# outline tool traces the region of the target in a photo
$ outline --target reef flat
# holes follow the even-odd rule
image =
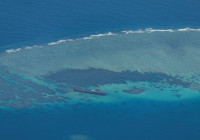
[[[0,105],[19,108],[39,106],[47,104],[64,104],[68,105],[81,103],[86,104],[90,103],[94,104],[103,103],[123,102],[134,99],[142,98],[150,100],[158,100],[177,101],[200,97],[200,75],[199,71],[200,67],[199,63],[200,57],[199,39],[200,35],[199,29],[193,29],[187,28],[185,29],[170,29],[160,30],[149,29],[133,31],[123,31],[119,33],[113,33],[109,32],[104,34],[94,35],[82,38],[62,40],[46,44],[24,47],[16,49],[12,49],[0,54]],[[92,90],[98,88],[108,94],[104,97],[84,94],[73,90],[74,86]]]

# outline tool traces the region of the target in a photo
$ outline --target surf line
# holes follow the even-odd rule
[[[120,35],[121,33],[124,34],[138,34],[145,33],[162,32],[189,32],[191,31],[196,32],[200,32],[200,28],[193,28],[185,27],[187,28],[173,29],[157,29],[149,28],[134,30],[125,30],[118,33],[108,32],[108,33],[92,35],[86,37],[74,39],[64,39],[53,42],[47,43],[47,46],[51,46],[60,44],[62,43],[75,41],[80,40],[86,40],[100,38],[105,36],[109,36]],[[14,53],[18,52],[22,50],[26,50],[30,49],[28,50],[35,48],[41,48],[44,46],[40,45],[35,45],[31,46],[27,46],[15,49],[10,49],[5,51],[5,52],[11,54],[9,53]]]

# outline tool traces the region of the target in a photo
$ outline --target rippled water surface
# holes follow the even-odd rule
[[[173,1],[169,0],[165,2],[157,1],[110,1],[98,0],[94,2],[89,0],[83,1],[76,0],[70,1],[23,1],[14,1],[10,0],[0,2],[0,19],[0,45],[0,139],[9,140],[45,140],[120,140],[124,139],[129,140],[135,139],[140,140],[175,140],[179,139],[186,140],[198,140],[200,136],[200,45],[199,7],[199,1]],[[74,87],[90,90],[99,89],[107,93],[103,96],[74,91]]]

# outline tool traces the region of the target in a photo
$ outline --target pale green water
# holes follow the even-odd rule
[[[198,29],[189,31],[171,30],[159,30],[147,29],[149,30],[128,31],[116,34],[112,33],[93,35],[86,38],[62,40],[44,45],[36,46],[24,47],[14,50],[10,50],[0,55],[1,76],[0,80],[4,81],[1,87],[3,93],[9,93],[9,95],[2,95],[1,100],[2,105],[14,106],[18,105],[22,107],[34,104],[58,102],[70,104],[85,103],[109,103],[114,102],[118,103],[138,98],[143,99],[167,101],[177,101],[200,97],[200,83],[199,79],[200,71],[200,33]],[[75,85],[85,85],[85,88],[95,89],[97,87],[104,91],[109,95],[102,97],[74,92],[72,88]],[[140,94],[131,94],[124,91],[139,88],[145,91]],[[64,70],[71,70],[73,76],[68,72]],[[89,72],[86,70],[93,67]],[[74,74],[73,69],[78,71]],[[102,69],[99,71],[96,69]],[[86,85],[86,80],[88,84]]]
[[[171,75],[190,76],[194,74],[196,75],[200,74],[199,70],[200,68],[199,62],[200,58],[200,32],[196,31],[180,32],[176,31],[174,32],[159,32],[126,34],[122,33],[122,34],[99,37],[93,37],[93,39],[88,38],[65,42],[53,45],[45,45],[29,49],[25,48],[15,53],[5,53],[0,56],[0,67],[6,67],[15,72],[30,76],[39,76],[65,69],[73,68],[74,69],[86,69],[90,67],[106,69],[113,71],[123,71],[127,70],[143,72],[162,72]]]

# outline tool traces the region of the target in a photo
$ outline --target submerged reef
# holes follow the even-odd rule
[[[146,90],[143,89],[134,87],[134,88],[127,90],[123,90],[123,92],[131,94],[140,94],[144,92]]]
[[[103,85],[111,83],[126,83],[126,81],[138,82],[139,81],[158,82],[160,82],[172,85],[180,85],[184,87],[189,87],[190,83],[189,82],[185,82],[178,78],[179,77],[174,77],[163,73],[159,73],[151,72],[147,73],[142,73],[135,71],[128,71],[116,72],[104,69],[99,69],[91,68],[89,69],[68,69],[45,75],[45,76],[42,77],[60,83],[65,83],[73,85],[82,86],[84,87],[93,86]]]
[[[200,34],[199,29],[185,28],[187,29],[167,29],[163,30],[155,29],[150,29],[131,31],[123,31],[119,33],[112,33],[110,32],[106,34],[92,35],[88,37],[73,39],[60,40],[60,41],[8,50],[0,54],[0,105],[21,108],[29,106],[36,106],[45,104],[62,103],[67,105],[71,104],[90,103],[100,103],[121,102],[135,98],[139,98],[163,100],[179,100],[200,97],[200,67],[199,63],[200,57]],[[98,88],[108,94],[103,97],[101,97],[73,91],[74,86],[90,90]]]
[[[110,70],[90,68],[91,69],[68,69],[64,70],[38,77],[30,77],[14,73],[5,69],[0,69],[0,106],[6,106],[16,108],[22,108],[30,106],[36,106],[44,104],[62,103],[66,104],[70,103],[74,104],[78,104],[81,102],[92,102],[90,101],[98,102],[111,101],[115,98],[119,100],[126,96],[125,92],[131,95],[132,94],[140,94],[144,92],[151,94],[152,91],[147,90],[153,88],[159,90],[153,92],[163,92],[170,87],[169,93],[164,93],[177,98],[182,98],[183,95],[180,88],[193,90],[195,91],[199,91],[199,87],[197,83],[182,80],[178,77],[174,77],[163,73],[141,73],[136,71],[130,72],[132,71],[115,72]],[[106,97],[102,98],[91,95],[87,95],[84,93],[77,93],[73,91],[73,86],[83,87],[91,89],[100,88],[107,93]],[[139,83],[144,83],[137,86],[133,86]]]
[[[29,106],[38,105],[41,103],[56,102],[54,101],[60,102],[66,100],[65,97],[58,96],[53,89],[52,89],[47,86],[45,86],[40,83],[35,82],[31,80],[31,76],[29,80],[27,77],[23,77],[16,74],[10,73],[6,71],[1,69],[0,72],[0,105],[4,106],[8,106],[16,108],[21,108]]]

